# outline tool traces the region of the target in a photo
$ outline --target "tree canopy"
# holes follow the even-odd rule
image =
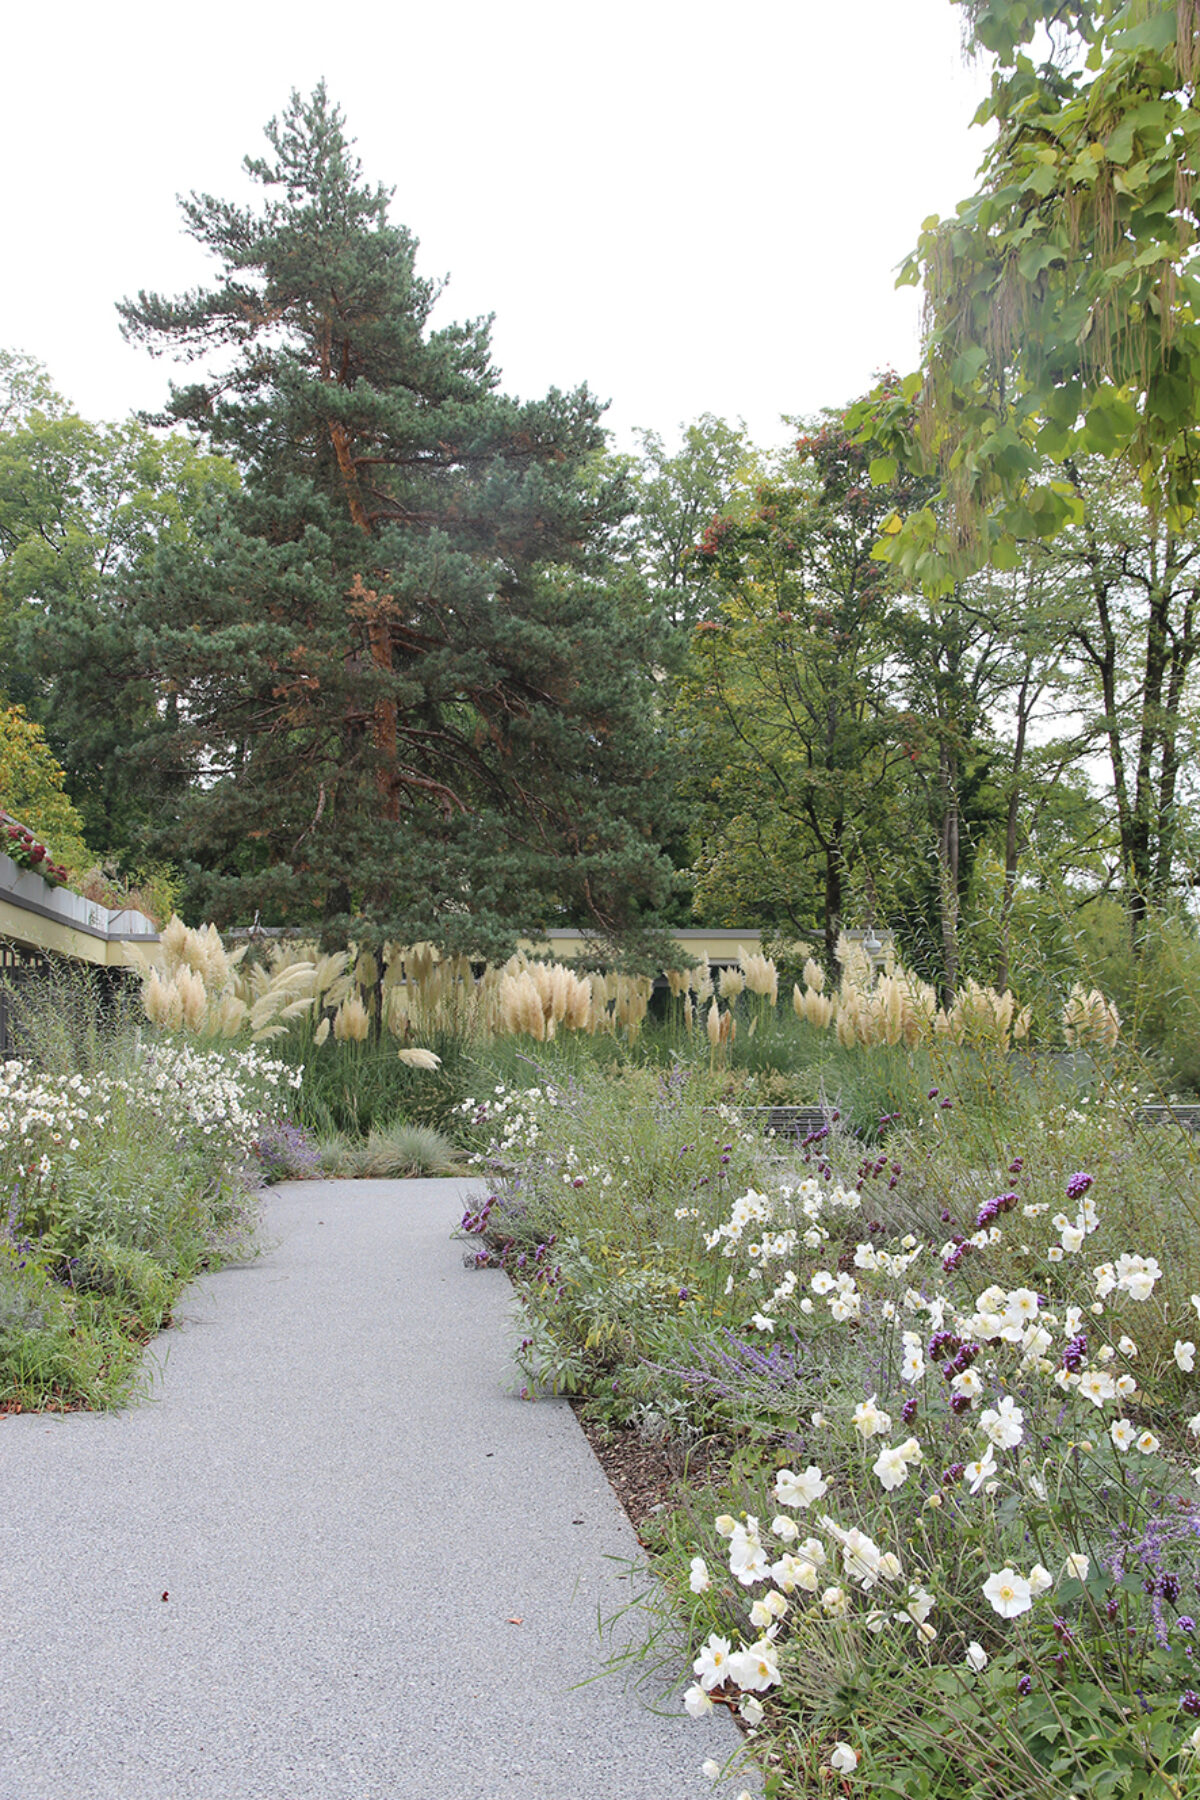
[[[663,792],[643,673],[606,585],[606,546],[626,506],[622,480],[604,474],[599,404],[585,389],[526,403],[503,396],[490,357],[488,321],[433,327],[437,285],[416,273],[416,240],[389,219],[390,192],[364,182],[341,116],[320,87],[267,126],[270,157],[246,159],[264,201],[246,209],[200,194],[182,203],[187,227],[219,264],[216,283],[172,300],[145,291],[121,307],[126,334],[157,352],[218,359],[202,380],[174,389],[165,419],[185,422],[242,469],[243,487],[212,510],[195,545],[162,545],[153,577],[133,590],[129,615],[142,671],[162,696],[170,728],[148,740],[148,755],[178,801],[165,838],[195,869],[198,902],[219,918],[321,919],[337,928],[426,936],[484,951],[540,924],[573,921],[603,933],[634,926],[663,896],[670,873],[652,841]]]
[[[1197,0],[1069,0],[962,0],[969,46],[995,59],[991,90],[976,119],[995,128],[977,190],[949,220],[928,219],[901,279],[924,284],[927,328],[924,370],[899,393],[880,395],[856,415],[877,444],[879,476],[886,480],[896,460],[940,475],[945,505],[893,520],[888,553],[910,576],[944,591],[973,567],[1015,567],[1023,543],[1046,539],[1082,518],[1080,500],[1061,465],[1089,454],[1123,460],[1138,473],[1146,505],[1178,525],[1193,513],[1200,477],[1200,271],[1196,250],[1200,131],[1194,84],[1200,61]]]
[[[21,706],[0,707],[0,807],[44,841],[52,858],[78,875],[87,871],[94,859],[83,838],[83,822],[66,792],[64,772],[50,751],[40,725],[28,718]]]

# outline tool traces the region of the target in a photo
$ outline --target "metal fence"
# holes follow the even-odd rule
[[[0,1056],[9,1057],[19,1053],[13,1004],[13,997],[26,982],[50,972],[50,959],[41,953],[5,940],[0,940]]]

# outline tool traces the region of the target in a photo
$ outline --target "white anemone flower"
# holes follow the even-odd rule
[[[892,1421],[890,1415],[877,1406],[876,1397],[873,1393],[868,1399],[859,1403],[852,1416],[852,1422],[863,1438],[867,1439],[876,1435],[885,1436],[890,1432]]]
[[[1102,1408],[1105,1403],[1114,1398],[1116,1392],[1115,1383],[1111,1376],[1100,1370],[1091,1369],[1084,1372],[1079,1381],[1077,1391],[1083,1397],[1090,1400],[1098,1408]]]
[[[987,1653],[979,1643],[973,1641],[968,1646],[965,1656],[965,1660],[969,1668],[975,1673],[981,1673],[988,1663],[989,1659]]]
[[[689,1581],[690,1590],[696,1594],[704,1593],[712,1585],[705,1560],[699,1556],[691,1558]]]
[[[1001,1448],[1011,1448],[1021,1443],[1024,1436],[1023,1425],[1024,1413],[1011,1396],[1004,1396],[996,1409],[990,1409],[982,1413],[979,1422],[992,1444]]]
[[[731,1572],[742,1585],[749,1586],[764,1578],[769,1568],[769,1559],[758,1537],[757,1520],[748,1519],[746,1525],[736,1525],[730,1539],[729,1567]]]
[[[683,1705],[689,1716],[695,1719],[699,1719],[714,1711],[714,1703],[708,1693],[698,1684],[692,1684],[683,1695]]]
[[[1003,1618],[1013,1618],[1031,1609],[1033,1598],[1030,1582],[1008,1566],[992,1574],[983,1585],[982,1591],[994,1610]]]
[[[830,1755],[830,1767],[839,1774],[851,1774],[858,1767],[859,1753],[846,1741],[837,1741]]]
[[[873,1464],[873,1471],[879,1479],[886,1491],[893,1491],[904,1483],[908,1476],[910,1463],[901,1446],[887,1445]]]
[[[828,1484],[817,1465],[810,1465],[800,1474],[785,1468],[778,1470],[773,1492],[775,1498],[782,1506],[806,1508],[826,1493]]]
[[[768,1639],[759,1639],[755,1643],[731,1656],[729,1671],[731,1677],[740,1689],[760,1692],[782,1681],[778,1666],[776,1645]]]
[[[1183,1341],[1176,1340],[1173,1347],[1173,1357],[1178,1368],[1184,1373],[1194,1373],[1196,1354],[1196,1344],[1190,1340]]]
[[[771,1579],[787,1594],[798,1588],[810,1593],[816,1593],[820,1580],[816,1566],[811,1560],[786,1553],[770,1568]]]
[[[918,1583],[910,1583],[907,1592],[908,1596],[903,1610],[906,1615],[919,1625],[924,1624],[935,1605],[934,1597]]]
[[[1067,1555],[1064,1565],[1063,1572],[1065,1577],[1086,1581],[1090,1568],[1090,1559],[1086,1554],[1073,1552]]]
[[[711,1633],[709,1639],[693,1663],[693,1671],[702,1689],[706,1692],[724,1683],[729,1673],[730,1640]]]
[[[981,1488],[996,1471],[994,1447],[989,1442],[983,1457],[966,1465],[964,1472],[964,1479],[969,1485],[969,1490],[972,1495],[977,1494]]]

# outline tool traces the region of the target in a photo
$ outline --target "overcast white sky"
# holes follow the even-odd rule
[[[757,440],[777,440],[780,416],[843,403],[866,389],[877,367],[916,365],[919,303],[913,290],[894,291],[894,272],[929,212],[946,213],[971,190],[983,136],[968,123],[986,84],[985,70],[961,63],[958,9],[945,0],[743,0],[740,6],[701,0],[612,0],[597,8],[569,0],[386,1],[344,5],[213,0],[200,7],[68,0],[54,8],[7,8],[4,35],[8,74],[0,117],[5,269],[0,288],[0,344],[35,354],[84,415],[109,419],[164,399],[169,368],[121,342],[113,301],[144,286],[171,293],[205,278],[205,257],[180,231],[174,196],[195,188],[232,198],[246,193],[240,158],[263,149],[262,124],[323,75],[346,114],[368,177],[395,187],[393,216],[420,237],[422,273],[451,276],[442,318],[495,312],[494,346],[507,390],[527,397],[583,381],[612,404],[607,420],[625,447],[632,426],[651,426],[667,436],[704,411],[744,417]]]

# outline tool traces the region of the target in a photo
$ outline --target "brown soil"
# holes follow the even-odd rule
[[[579,1423],[623,1508],[640,1537],[643,1524],[652,1514],[669,1507],[684,1476],[690,1484],[717,1478],[725,1459],[716,1440],[695,1448],[686,1456],[677,1448],[648,1442],[633,1427],[598,1427],[582,1415],[582,1403],[571,1402]]]
[[[633,1427],[600,1429],[581,1415],[580,1407],[575,1406],[576,1416],[618,1499],[636,1531],[653,1511],[666,1504],[677,1479],[677,1474],[664,1448],[644,1441]]]

